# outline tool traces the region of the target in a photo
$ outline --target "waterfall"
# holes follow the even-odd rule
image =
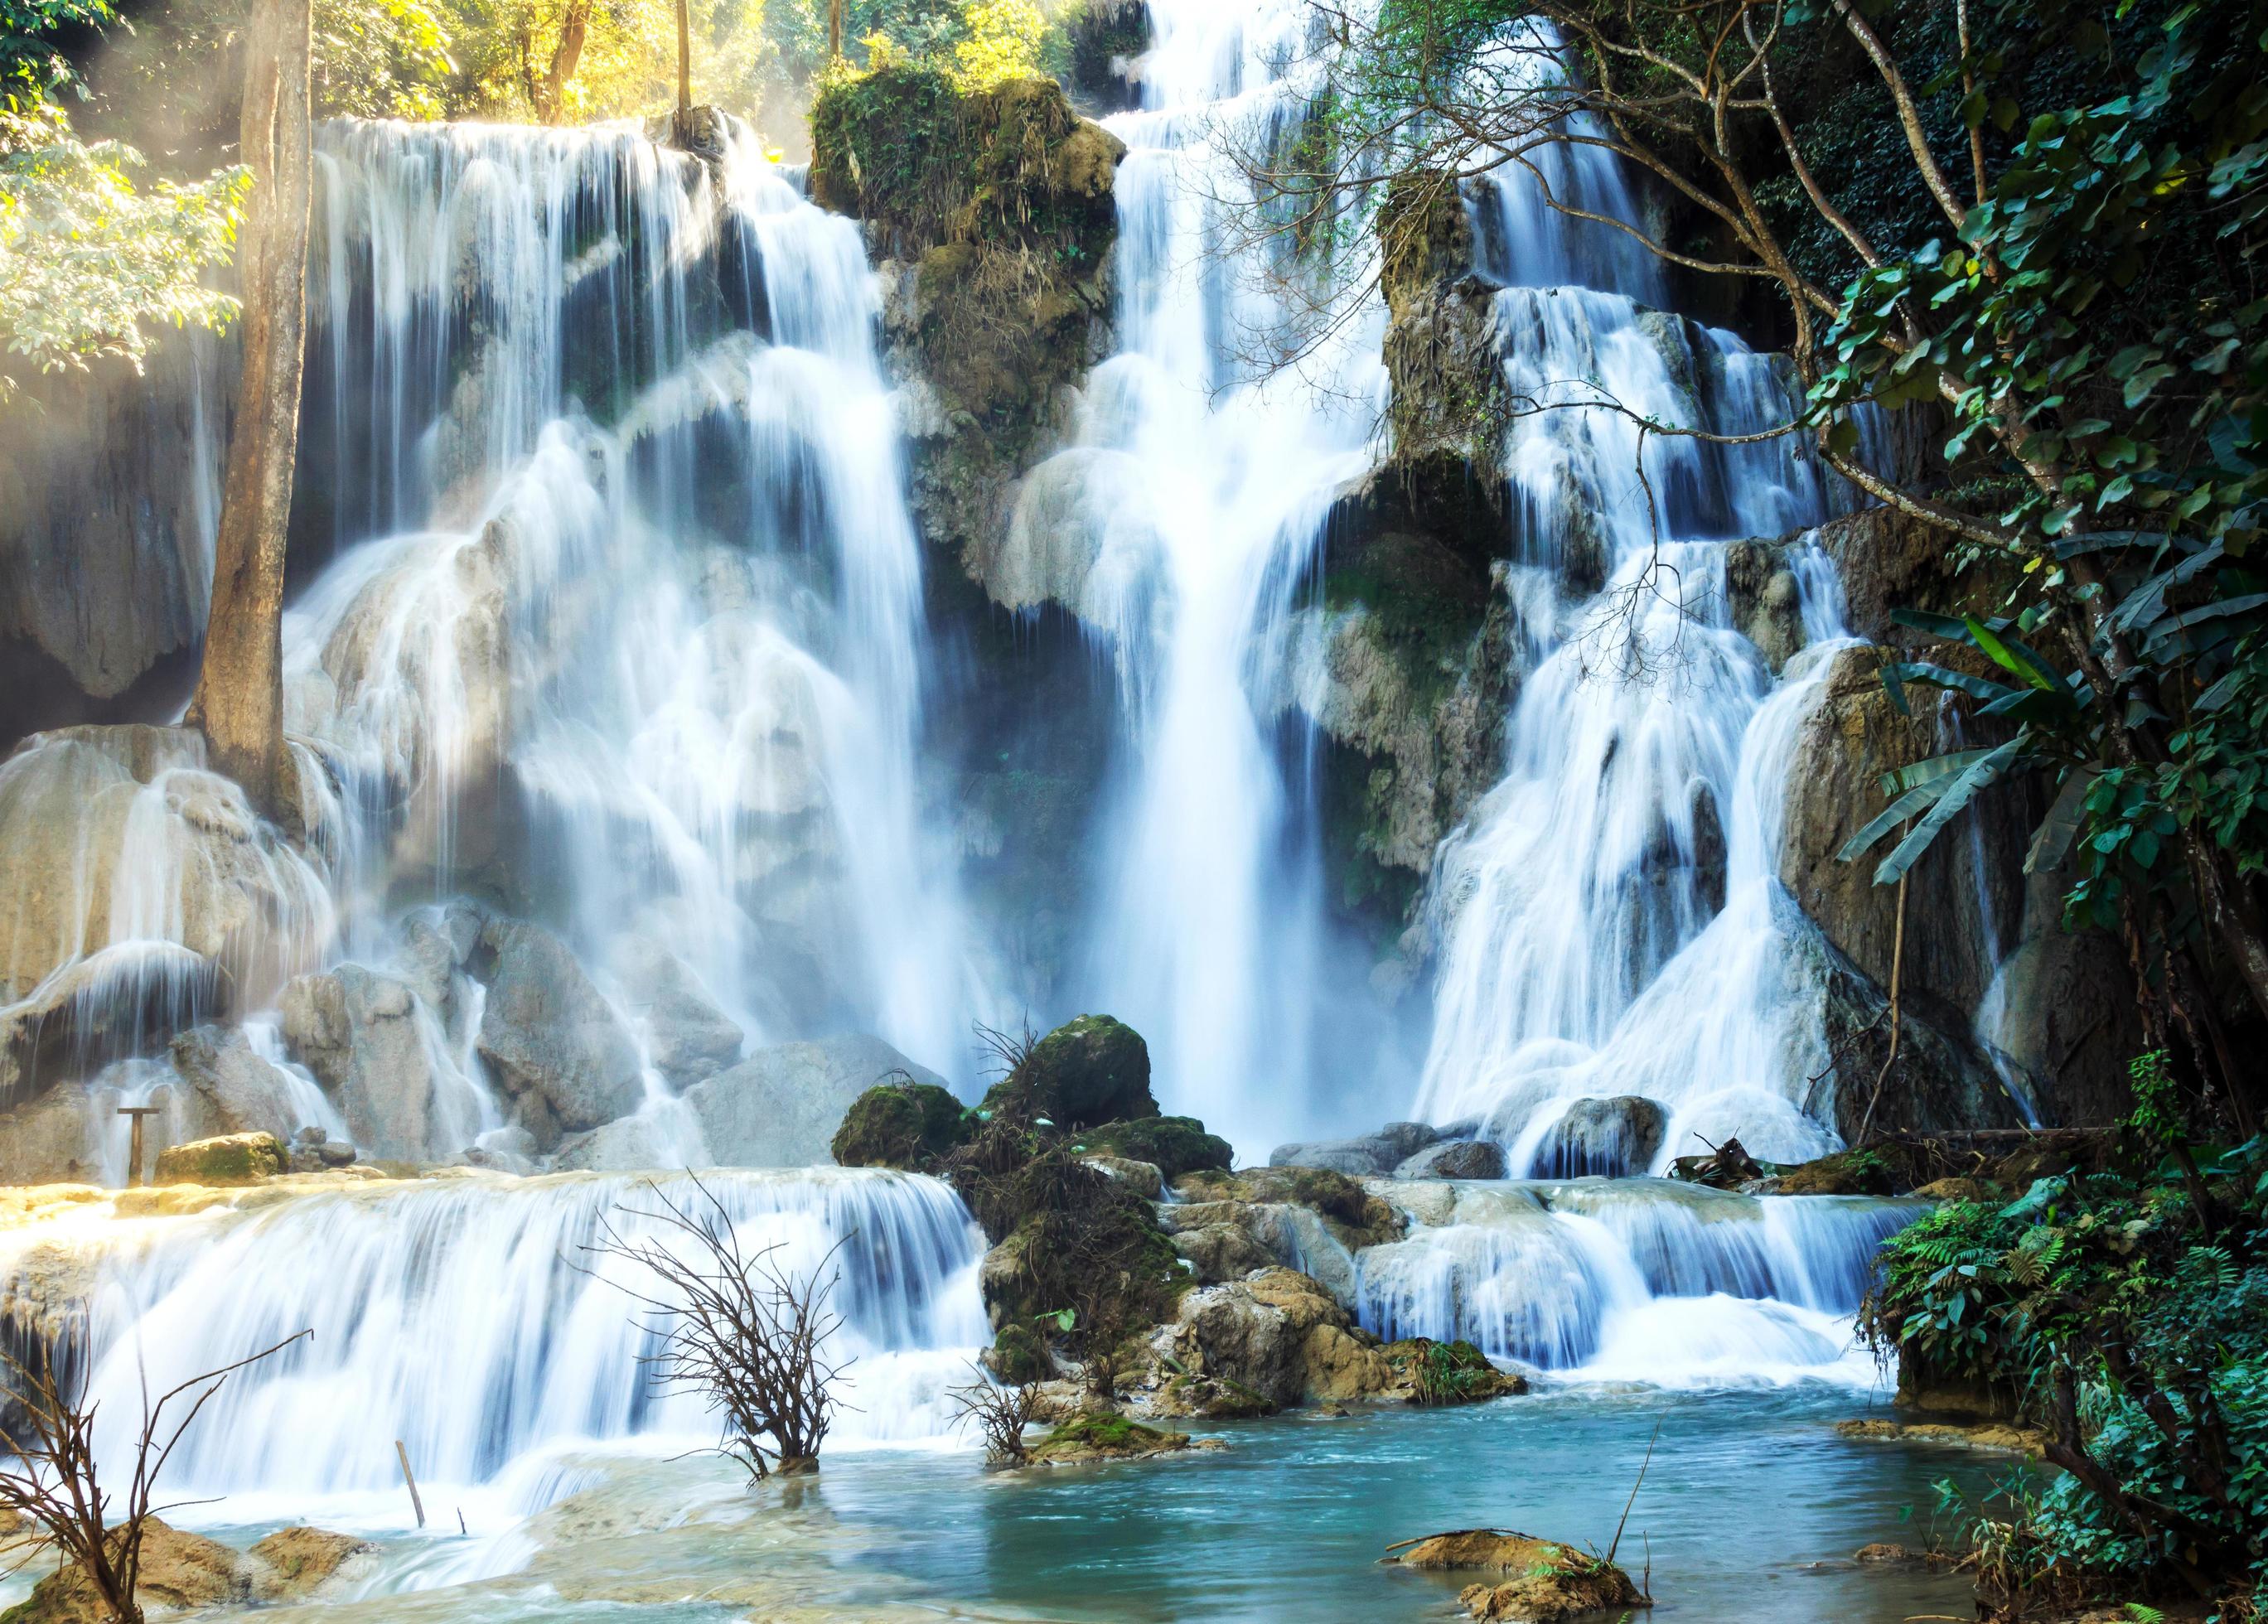
[[[1839,1197],[1766,1200],[1659,1180],[1433,1186],[1406,1193],[1376,1181],[1371,1187],[1410,1206],[1415,1222],[1408,1238],[1360,1253],[1357,1291],[1363,1324],[1384,1336],[1471,1340],[1489,1354],[1576,1378],[1676,1385],[1820,1378],[1868,1384],[1877,1376],[1873,1358],[1853,1350],[1850,1322],[1871,1279],[1877,1246],[1923,1209],[1921,1202]]]
[[[904,506],[891,404],[872,349],[877,298],[853,222],[821,214],[736,130],[715,168],[630,134],[349,124],[325,132],[327,300],[316,336],[330,349],[338,433],[367,425],[340,466],[366,468],[365,502],[338,518],[423,525],[351,547],[296,606],[286,638],[295,725],[401,811],[382,878],[475,873],[505,831],[468,829],[500,782],[526,797],[531,848],[560,875],[579,945],[602,965],[627,925],[666,940],[757,1041],[784,1040],[830,1004],[924,1059],[951,1065],[965,986],[951,876],[914,783],[924,665],[918,544]]]
[[[631,1178],[569,1174],[527,1181],[485,1179],[346,1188],[253,1211],[224,1209],[99,1240],[86,1306],[91,1398],[100,1405],[104,1459],[129,1459],[144,1374],[153,1393],[309,1329],[314,1334],[229,1382],[206,1407],[168,1467],[168,1488],[181,1494],[336,1494],[389,1488],[399,1481],[394,1441],[401,1439],[423,1484],[463,1487],[489,1483],[517,1459],[578,1444],[643,1437],[695,1448],[714,1441],[717,1425],[700,1394],[658,1391],[640,1361],[660,1346],[629,1291],[652,1287],[635,1266],[593,1254],[608,1221],[630,1238],[658,1236],[656,1189]],[[968,1360],[990,1336],[975,1279],[983,1240],[956,1196],[933,1179],[828,1169],[806,1173],[721,1172],[705,1178],[745,1253],[777,1246],[773,1260],[792,1277],[828,1268],[839,1281],[830,1304],[843,1323],[828,1351],[846,1370],[834,1439],[865,1444],[932,1437],[947,1430],[946,1386],[968,1380]],[[697,1212],[702,1198],[688,1178],[662,1178],[658,1191]]]

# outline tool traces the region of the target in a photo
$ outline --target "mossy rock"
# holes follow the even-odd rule
[[[968,1139],[972,1129],[961,1103],[948,1091],[935,1084],[909,1081],[879,1084],[864,1091],[847,1111],[830,1143],[830,1152],[838,1165],[893,1168],[903,1171],[924,1171]]]
[[[1151,1065],[1146,1043],[1133,1029],[1108,1015],[1082,1015],[1042,1037],[1011,1076],[987,1093],[983,1108],[1044,1120],[1063,1129],[1159,1117],[1159,1108],[1151,1090]]]
[[[998,1381],[1010,1385],[1021,1385],[1050,1378],[1055,1373],[1054,1362],[1039,1335],[1027,1323],[1012,1320],[1001,1326],[983,1362]]]
[[[251,1132],[194,1141],[166,1148],[158,1153],[152,1183],[162,1185],[185,1184],[230,1186],[254,1184],[288,1171],[288,1150],[276,1135],[263,1132]]]
[[[1524,1376],[1498,1370],[1476,1345],[1462,1339],[1444,1342],[1419,1337],[1388,1344],[1382,1351],[1395,1371],[1398,1385],[1408,1387],[1408,1402],[1418,1406],[1443,1407],[1473,1403],[1528,1393],[1529,1384]]]
[[[1189,1201],[1243,1201],[1304,1206],[1347,1232],[1341,1238],[1364,1246],[1399,1238],[1404,1227],[1402,1219],[1388,1203],[1373,1195],[1355,1179],[1330,1170],[1297,1167],[1246,1168],[1231,1172],[1201,1169],[1175,1181],[1175,1193]]]
[[[1141,1459],[1189,1449],[1192,1441],[1187,1434],[1152,1429],[1119,1415],[1089,1412],[1063,1423],[1028,1451],[1034,1463],[1068,1464],[1087,1461]]]
[[[1226,1140],[1206,1132],[1200,1120],[1182,1116],[1156,1116],[1107,1123],[1079,1135],[1085,1149],[1154,1165],[1169,1184],[1188,1173],[1207,1169],[1226,1171],[1232,1164],[1232,1149]]]

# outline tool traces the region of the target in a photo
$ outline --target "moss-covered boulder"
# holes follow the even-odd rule
[[[1055,1375],[1055,1363],[1043,1341],[1030,1324],[1012,1320],[1000,1326],[991,1348],[983,1356],[983,1364],[998,1381],[1010,1385],[1020,1385],[1047,1380]]]
[[[1146,1043],[1132,1028],[1108,1015],[1082,1015],[1041,1038],[1006,1079],[987,1093],[985,1109],[1045,1121],[1058,1128],[1073,1129],[1160,1116],[1159,1108],[1151,1091],[1151,1066]]]
[[[1029,1459],[1035,1464],[1061,1465],[1092,1461],[1131,1459],[1181,1451],[1190,1448],[1191,1440],[1188,1434],[1150,1428],[1120,1415],[1089,1412],[1062,1424],[1029,1451]]]
[[[285,1144],[272,1133],[254,1132],[203,1139],[166,1148],[158,1153],[153,1182],[163,1185],[176,1184],[228,1186],[252,1184],[288,1171],[289,1158]]]
[[[1889,1195],[1905,1186],[1909,1174],[1904,1157],[1894,1148],[1888,1150],[1870,1147],[1846,1150],[1783,1169],[1771,1180],[1769,1192],[1778,1194]]]
[[[908,1080],[878,1084],[859,1096],[847,1111],[830,1143],[830,1153],[839,1165],[886,1167],[907,1171],[925,1171],[968,1139],[971,1130],[963,1106],[949,1091],[935,1084]]]
[[[1180,1116],[1152,1116],[1107,1123],[1081,1134],[1080,1142],[1087,1150],[1154,1165],[1167,1182],[1200,1170],[1228,1170],[1233,1155],[1226,1140],[1207,1132],[1199,1119]]]
[[[1426,1570],[1469,1571],[1499,1577],[1468,1587],[1459,1596],[1472,1618],[1487,1620],[1519,1620],[1543,1624],[1610,1610],[1652,1606],[1652,1601],[1619,1567],[1567,1545],[1504,1530],[1468,1530],[1436,1535],[1405,1547],[1390,1558],[1404,1567]]]

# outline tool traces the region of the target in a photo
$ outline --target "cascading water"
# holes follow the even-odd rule
[[[403,1441],[423,1481],[457,1488],[487,1483],[520,1458],[637,1437],[697,1447],[714,1439],[714,1422],[699,1393],[658,1392],[640,1361],[660,1346],[632,1292],[652,1290],[638,1266],[598,1253],[608,1224],[630,1240],[666,1237],[659,1196],[703,1218],[707,1202],[690,1179],[564,1175],[534,1183],[474,1178],[433,1185],[347,1189],[250,1213],[225,1209],[139,1234],[130,1223],[99,1247],[85,1312],[91,1396],[101,1405],[107,1459],[128,1457],[144,1378],[153,1393],[309,1329],[314,1335],[241,1376],[212,1399],[168,1470],[182,1492],[346,1494],[386,1488],[395,1481],[394,1439]],[[836,1439],[867,1444],[931,1438],[947,1430],[946,1386],[968,1380],[968,1361],[990,1335],[975,1278],[983,1239],[953,1193],[934,1180],[830,1170],[794,1175],[721,1172],[704,1179],[746,1254],[777,1246],[772,1259],[788,1275],[837,1279],[830,1306],[843,1319],[828,1356],[846,1365]]]

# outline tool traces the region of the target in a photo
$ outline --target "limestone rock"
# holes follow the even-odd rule
[[[1473,1139],[1444,1142],[1417,1152],[1395,1167],[1393,1177],[1403,1179],[1499,1179],[1507,1176],[1506,1161],[1503,1147],[1491,1141]]]
[[[1730,624],[1756,645],[1768,668],[1777,675],[1804,644],[1799,586],[1780,547],[1764,540],[1747,540],[1728,543],[1724,555],[1727,606]]]
[[[1270,1155],[1269,1166],[1323,1169],[1355,1177],[1391,1175],[1405,1160],[1440,1140],[1440,1131],[1424,1123],[1395,1122],[1368,1135],[1344,1140],[1292,1143],[1278,1147]]]
[[[288,1172],[288,1155],[284,1143],[270,1133],[244,1133],[169,1146],[158,1152],[153,1182],[160,1185],[191,1184],[212,1187],[251,1184]]]
[[[100,1178],[103,1160],[90,1131],[98,1105],[96,1094],[83,1085],[69,1084],[47,1091],[36,1099],[0,1117],[0,1183],[34,1186]]]
[[[409,984],[394,975],[349,963],[325,974],[301,977],[286,987],[281,1003],[284,1035],[291,1054],[311,1070],[336,1103],[357,1143],[377,1157],[406,1160],[436,1160],[461,1147],[452,1142],[440,1098],[446,1088],[431,1016],[423,1011]]]
[[[1203,1170],[1175,1181],[1173,1188],[1184,1202],[1286,1206],[1311,1212],[1325,1230],[1325,1238],[1351,1252],[1401,1238],[1406,1226],[1395,1208],[1351,1178],[1330,1169],[1303,1167],[1249,1168],[1230,1172]]]
[[[1146,1200],[1158,1201],[1162,1199],[1165,1192],[1165,1180],[1161,1171],[1156,1164],[1107,1154],[1087,1154],[1080,1157],[1081,1162],[1131,1187]]]
[[[624,990],[643,1021],[651,1062],[681,1090],[737,1062],[745,1034],[740,1025],[725,1014],[689,966],[654,939],[641,935],[630,937],[617,953]]]
[[[477,1040],[480,1053],[501,1087],[512,1097],[538,1096],[548,1106],[549,1118],[568,1132],[593,1129],[637,1109],[645,1091],[637,1043],[622,1018],[604,998],[565,944],[549,931],[521,921],[491,921],[482,932],[483,970],[489,988]]]
[[[185,1612],[242,1601],[249,1589],[238,1573],[238,1553],[213,1539],[173,1528],[153,1517],[144,1523],[136,1600],[151,1613]],[[30,1599],[8,1613],[11,1624],[107,1624],[107,1613],[76,1563],[53,1570],[35,1585]]]
[[[1154,1332],[1151,1346],[1161,1366],[1168,1356],[1181,1368],[1162,1384],[1156,1401],[1164,1414],[1191,1403],[1190,1389],[1209,1383],[1256,1396],[1263,1407],[1285,1407],[1309,1400],[1341,1400],[1373,1395],[1392,1385],[1394,1372],[1374,1341],[1354,1326],[1351,1317],[1315,1280],[1279,1266],[1253,1275],[1250,1278],[1190,1291],[1182,1300],[1175,1321]]]
[[[688,1165],[684,1151],[648,1117],[632,1114],[562,1140],[551,1163],[559,1171],[624,1172],[670,1171]],[[467,1158],[473,1165],[490,1165],[491,1150]],[[498,1163],[512,1172],[528,1170]]]
[[[1643,1174],[1649,1170],[1660,1148],[1668,1117],[1660,1103],[1637,1095],[1577,1100],[1568,1107],[1539,1145],[1535,1165],[1544,1176],[1558,1178],[1598,1175],[1621,1177]]]
[[[306,1526],[292,1526],[268,1534],[248,1549],[244,1565],[248,1571],[254,1599],[271,1604],[299,1600],[315,1592],[351,1564],[364,1567],[379,1547],[366,1539]]]
[[[1190,1262],[1193,1278],[1200,1284],[1216,1284],[1245,1278],[1255,1271],[1277,1265],[1278,1258],[1252,1237],[1243,1226],[1232,1223],[1215,1223],[1174,1231],[1171,1240],[1176,1253]]]
[[[207,1025],[175,1035],[169,1047],[171,1063],[191,1098],[188,1113],[194,1125],[192,1136],[200,1138],[257,1131],[288,1138],[306,1125],[290,1077],[254,1051],[241,1028]]]
[[[901,1075],[942,1090],[944,1079],[911,1062],[877,1037],[850,1034],[765,1048],[688,1090],[683,1099],[692,1107],[717,1165],[727,1166],[804,1166],[827,1165],[835,1130],[859,1096],[883,1080]]]
[[[1458,1598],[1475,1619],[1547,1624],[1587,1613],[1653,1605],[1620,1568],[1588,1559],[1573,1547],[1507,1531],[1474,1530],[1432,1536],[1405,1549],[1395,1559],[1404,1567],[1431,1570],[1474,1571],[1516,1576],[1500,1582],[1469,1585]]]

